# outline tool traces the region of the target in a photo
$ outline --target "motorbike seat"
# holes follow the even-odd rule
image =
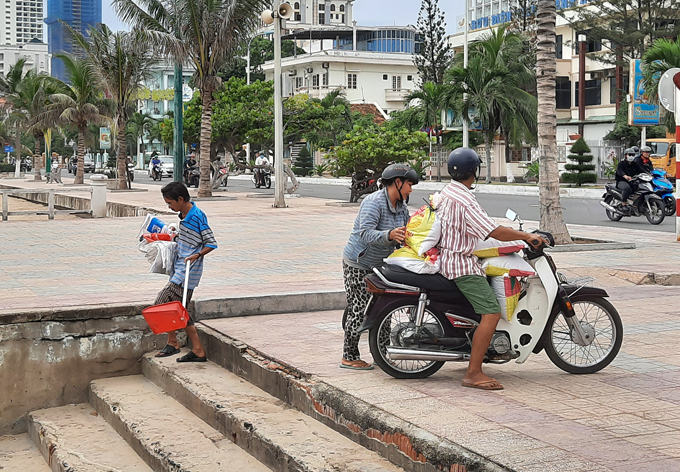
[[[614,185],[610,184],[606,184],[605,187],[607,192],[612,194],[613,196],[619,200],[623,199],[621,191]]]
[[[396,283],[416,287],[429,291],[444,292],[448,292],[451,296],[462,295],[455,283],[440,274],[418,274],[398,266],[386,263],[376,268],[387,280]]]

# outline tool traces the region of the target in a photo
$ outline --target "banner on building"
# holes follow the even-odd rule
[[[641,68],[641,60],[637,59],[632,59],[630,67],[630,98],[628,119],[629,125],[640,126],[655,126],[660,124],[660,110],[659,105],[654,103],[653,97],[650,97],[645,88],[645,83]]]
[[[106,127],[100,127],[100,136],[99,134],[100,149],[111,149],[111,132],[110,128]]]

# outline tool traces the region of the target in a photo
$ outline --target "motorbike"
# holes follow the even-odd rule
[[[663,199],[665,216],[673,216],[676,212],[676,200],[674,194],[673,184],[668,180],[666,171],[659,169],[654,169],[651,173],[653,178],[652,182],[655,193]]]
[[[134,176],[135,174],[134,169],[134,164],[130,162],[127,164],[128,179],[129,177],[130,182],[134,181]]]
[[[213,174],[212,181],[212,188],[217,189],[221,186],[226,187],[228,182],[228,175],[229,177],[228,169],[220,162],[216,165],[216,170]]]
[[[20,161],[20,172],[30,172],[32,169],[32,164],[31,160],[25,158]]]
[[[485,357],[485,363],[503,364],[512,361],[522,364],[532,355],[544,350],[554,365],[567,372],[575,374],[590,374],[600,371],[612,362],[619,352],[623,338],[622,322],[616,308],[607,299],[606,290],[589,286],[593,278],[568,281],[564,275],[559,273],[552,257],[544,251],[555,244],[550,232],[533,231],[550,242],[549,246],[528,247],[523,255],[537,275],[522,278],[518,304],[509,320],[501,317]],[[469,361],[474,333],[481,319],[453,282],[440,274],[428,275],[417,274],[393,265],[383,264],[366,277],[370,299],[361,331],[369,331],[370,350],[376,364],[386,373],[398,379],[426,378],[437,372],[447,361]],[[509,210],[506,216],[513,221],[520,221],[517,214]]]
[[[271,188],[271,169],[267,168],[268,169],[256,169],[257,173],[254,172],[251,180],[254,184],[256,188],[261,188],[262,184],[261,180],[264,180],[264,184],[268,190]],[[259,174],[263,174],[262,179],[259,178]]]
[[[187,168],[186,173],[186,182],[188,187],[194,186],[197,188],[199,187],[200,179],[200,170],[198,165],[194,165]]]
[[[153,165],[152,170],[152,177],[155,182],[157,180],[162,181],[163,170],[163,166],[162,162],[158,164]]]
[[[601,198],[600,205],[604,207],[608,218],[612,221],[618,221],[625,217],[638,217],[644,215],[650,224],[655,225],[661,224],[666,216],[664,206],[664,201],[659,195],[655,193],[652,184],[653,176],[648,173],[643,173],[632,178],[631,183],[637,188],[628,199],[633,201],[625,207],[623,205],[623,198],[621,192],[615,185],[609,184],[605,185],[606,191]]]

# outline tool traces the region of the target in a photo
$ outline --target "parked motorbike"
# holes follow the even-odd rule
[[[632,185],[637,188],[629,198],[629,205],[623,206],[623,198],[621,192],[615,185],[609,184],[606,185],[606,192],[603,196],[600,205],[604,207],[608,218],[612,221],[618,221],[625,217],[638,217],[644,215],[650,224],[657,225],[663,222],[665,217],[664,202],[662,198],[654,192],[652,182],[653,178],[651,174],[647,173],[643,173],[634,177],[631,181]]]
[[[162,162],[159,164],[154,164],[152,168],[152,177],[155,182],[157,180],[162,181],[163,170],[163,166]]]
[[[573,374],[588,374],[597,372],[609,365],[619,352],[623,337],[623,328],[619,313],[607,299],[606,291],[586,285],[594,279],[588,278],[570,282],[558,272],[552,257],[545,253],[546,245],[525,249],[525,257],[535,270],[536,275],[521,279],[522,289],[517,307],[509,321],[502,317],[485,356],[485,362],[500,364],[514,360],[521,365],[531,355],[543,350],[558,368]],[[448,361],[469,361],[474,330],[481,319],[453,282],[440,275],[419,275],[393,265],[383,264],[365,278],[371,297],[367,309],[367,317],[360,331],[369,331],[370,350],[376,364],[387,374],[400,379],[425,378],[435,373]],[[554,239],[549,232],[533,231],[550,242],[550,247],[554,246]],[[513,220],[518,220],[517,214],[509,210],[507,216]]]
[[[264,180],[264,184],[267,189],[271,188],[271,169],[256,169],[257,172],[254,172],[251,180],[255,185],[256,188],[260,188],[262,185],[262,180]],[[263,173],[262,177],[259,176]]]
[[[222,164],[221,161],[217,161],[216,170],[213,174],[212,179],[212,188],[217,189],[221,186],[226,187],[228,182],[228,177],[229,175],[227,167]]]
[[[198,189],[200,182],[200,170],[198,165],[194,165],[187,168],[186,173],[186,183],[188,187],[194,186]]]
[[[653,178],[652,182],[655,193],[663,199],[665,216],[673,216],[676,212],[676,200],[674,194],[673,184],[668,180],[666,171],[659,169],[654,169],[651,174]]]
[[[32,161],[26,158],[23,158],[20,163],[20,172],[30,172],[32,169]]]

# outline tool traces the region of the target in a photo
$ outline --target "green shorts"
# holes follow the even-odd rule
[[[457,277],[454,281],[461,292],[469,301],[478,315],[494,314],[501,313],[501,308],[495,294],[491,288],[485,277],[476,275]]]

